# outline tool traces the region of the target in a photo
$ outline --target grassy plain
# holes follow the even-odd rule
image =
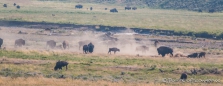
[[[223,13],[200,13],[182,10],[168,10],[156,9],[144,8],[140,8],[134,11],[129,9],[128,11],[124,10],[124,6],[119,6],[112,4],[104,4],[84,3],[80,3],[84,5],[83,9],[76,9],[73,7],[77,4],[77,1],[49,1],[27,0],[1,0],[0,5],[3,5],[4,3],[8,4],[8,8],[0,7],[0,20],[6,20],[10,21],[13,20],[20,21],[41,22],[66,23],[86,25],[98,25],[119,26],[132,27],[145,28],[164,29],[168,30],[185,31],[193,31],[197,32],[206,31],[212,33],[220,34],[222,31]],[[117,8],[119,12],[117,13],[111,13],[108,11],[112,8]],[[15,2],[22,7],[18,10],[13,5],[14,1]],[[92,7],[93,7],[93,11],[92,11],[86,9]],[[109,8],[108,10],[104,10],[104,8]],[[52,16],[53,13],[56,16]]]
[[[1,60],[0,71],[1,79],[0,85],[13,85],[18,84],[22,86],[25,85],[30,85],[32,84],[36,86],[47,85],[60,86],[58,85],[64,84],[69,86],[74,84],[74,86],[83,85],[87,86],[90,85],[94,86],[98,84],[101,86],[115,86],[113,85],[123,86],[127,85],[134,86],[144,86],[151,85],[155,86],[160,85],[187,85],[222,85],[222,81],[223,79],[221,74],[205,74],[191,75],[190,70],[195,68],[196,69],[204,68],[205,69],[212,69],[217,68],[220,72],[223,66],[222,63],[223,59],[221,58],[192,59],[184,58],[152,57],[144,56],[140,57],[125,55],[117,55],[97,54],[93,54],[85,55],[71,52],[51,51],[21,50],[17,51],[13,50],[4,51],[6,50],[1,50],[0,53]],[[163,80],[165,78],[170,78],[175,80],[179,79],[181,72],[189,72],[188,79],[205,80],[211,79],[220,81],[217,83],[206,83],[204,82],[194,83],[186,82],[188,83],[178,82],[164,83]],[[54,71],[53,68],[57,60],[65,60],[69,62],[68,70],[62,69],[64,70]],[[65,79],[57,79],[64,74]],[[160,72],[160,69],[164,71],[165,72]],[[9,84],[8,80],[12,81]]]

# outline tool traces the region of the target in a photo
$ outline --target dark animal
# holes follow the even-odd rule
[[[114,8],[109,11],[113,13],[117,12],[118,14],[118,10],[115,8]]]
[[[81,47],[90,43],[92,41],[88,40],[83,40],[85,41],[80,41],[78,42],[79,46],[79,51]]]
[[[3,43],[3,39],[1,37],[0,40],[0,50],[1,48],[1,47]]]
[[[132,10],[137,10],[137,7],[132,7]]]
[[[185,80],[187,79],[187,74],[186,73],[182,73],[180,79]]]
[[[88,52],[88,45],[84,45],[83,48],[83,53],[87,54]]]
[[[20,6],[18,5],[15,7],[18,9],[20,9]]]
[[[125,7],[125,10],[131,10],[131,7]]]
[[[77,5],[75,5],[75,9],[78,8],[79,9],[83,8],[83,5],[79,4]]]
[[[172,57],[173,55],[173,49],[165,46],[159,46],[161,47],[157,48],[158,54],[159,56],[161,54],[163,58],[165,55],[166,54],[171,54]]]
[[[7,8],[7,4],[5,4],[2,6]]]
[[[91,43],[89,43],[88,46],[88,52],[91,53],[92,53],[94,49],[94,45]]]
[[[15,6],[16,6],[16,3],[12,4]]]
[[[50,46],[49,47],[53,49],[54,47],[55,49],[56,43],[54,40],[49,40],[48,42],[47,40],[46,47]]]
[[[63,41],[62,45],[64,50],[65,49],[67,49],[65,48],[69,49],[69,43],[67,41]]]
[[[187,56],[189,58],[197,58],[198,57],[198,53],[193,53]]]
[[[116,52],[117,51],[121,52],[119,51],[121,50],[115,47],[113,48],[109,48],[108,55],[110,53],[111,55],[111,51],[114,51],[114,55]]]
[[[213,9],[208,10],[209,13],[214,13],[216,11]]]
[[[55,71],[59,69],[62,70],[62,67],[66,66],[66,70],[67,70],[68,62],[64,61],[59,61],[57,62],[56,63],[56,64],[54,68]]]
[[[136,47],[136,51],[141,51],[142,53],[146,53],[146,51],[148,51],[149,49],[150,48],[144,45],[142,46],[140,46]]]
[[[25,40],[21,39],[17,39],[16,41],[15,39],[15,47],[19,46],[20,47],[24,46],[25,44]]]
[[[205,57],[206,52],[200,52],[198,57],[201,58],[201,57]]]
[[[107,10],[107,8],[104,9]]]
[[[157,46],[159,43],[160,42],[156,40],[154,43],[154,46],[157,47]]]
[[[90,6],[90,10],[93,10],[92,6],[91,8]]]

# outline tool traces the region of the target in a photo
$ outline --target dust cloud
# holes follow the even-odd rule
[[[111,40],[106,40],[106,33],[104,32],[99,32],[87,30],[72,30],[60,29],[56,29],[52,31],[47,31],[43,29],[32,29],[28,28],[8,27],[1,27],[0,33],[0,37],[4,40],[4,42],[2,46],[7,48],[8,49],[14,49],[39,50],[43,50],[65,52],[70,52],[83,53],[82,49],[82,45],[79,51],[79,46],[78,42],[87,40],[93,43],[95,47],[94,46],[94,50],[93,54],[108,54],[108,49],[114,47],[119,48],[121,52],[116,52],[116,55],[137,55],[137,54],[145,56],[152,55],[157,55],[157,51],[152,42],[147,39],[139,40],[141,41],[135,41],[136,37],[134,34],[134,32],[129,29],[121,32],[122,33],[115,33],[110,36],[111,37],[119,39],[116,41],[112,41],[111,43],[107,43]],[[15,40],[21,38],[25,40],[26,42],[25,46],[24,46],[20,48],[14,48],[14,44]],[[54,49],[50,49],[46,48],[46,42],[50,40],[53,40],[57,42],[56,46],[58,46]],[[140,51],[136,51],[136,47],[141,46],[143,45],[149,47],[149,51],[147,51],[144,53]],[[69,49],[64,50],[60,47],[62,44],[64,40],[68,41],[70,46]],[[19,31],[25,32],[28,34],[18,34]],[[59,33],[58,32],[57,34],[58,30],[60,30]],[[114,54],[113,51],[112,54]]]

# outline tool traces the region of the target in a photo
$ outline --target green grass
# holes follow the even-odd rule
[[[129,10],[131,11],[125,11],[123,6],[116,6],[113,4],[108,5],[88,3],[83,3],[84,7],[83,9],[74,9],[74,6],[77,4],[76,1],[71,2],[62,1],[64,2],[58,1],[42,1],[32,0],[16,3],[21,6],[21,9],[17,9],[12,5],[14,2],[6,0],[1,0],[0,4],[7,3],[9,8],[0,7],[0,20],[9,20],[23,21],[36,22],[40,22],[45,21],[43,22],[61,23],[65,23],[87,25],[97,25],[118,26],[131,27],[144,28],[165,29],[165,30],[188,31],[200,32],[204,31],[211,32],[218,34],[222,32],[223,13],[211,13],[213,14],[205,13],[200,13],[188,11],[176,10],[164,10],[158,9],[140,8],[135,11]],[[110,13],[109,10],[105,11],[104,8],[106,7],[110,9],[116,7],[120,13]],[[92,6],[94,11],[92,11],[86,9]],[[50,16],[54,14],[57,16]]]
[[[190,72],[191,69],[196,68],[201,68],[210,69],[217,68],[221,70],[223,66],[222,63],[223,59],[218,59],[218,61],[215,59],[198,59],[176,58],[165,58],[159,57],[155,58],[149,57],[139,57],[120,55],[116,56],[98,55],[97,54],[89,55],[66,53],[51,52],[45,51],[46,54],[36,51],[10,51],[0,50],[0,59],[4,59],[8,60],[13,59],[17,62],[17,59],[30,60],[34,60],[47,61],[46,63],[40,64],[22,64],[18,65],[14,64],[0,64],[0,75],[14,78],[21,77],[36,77],[36,75],[32,75],[33,73],[40,74],[47,78],[51,78],[52,77],[57,78],[62,75],[66,76],[66,77],[71,79],[86,80],[100,80],[111,81],[111,82],[115,81],[119,81],[129,83],[137,83],[141,82],[143,83],[152,82],[156,79],[161,80],[164,78],[169,78],[178,79],[181,73],[185,71]],[[189,75],[188,78],[201,79],[222,79],[222,74],[205,74],[203,75],[199,74],[197,75]],[[53,68],[57,60],[65,60],[69,62],[68,69],[66,72],[65,69],[58,71],[54,71]],[[161,69],[166,72],[162,73],[158,70]],[[124,71],[124,75],[120,74]],[[0,61],[3,62],[5,61]]]

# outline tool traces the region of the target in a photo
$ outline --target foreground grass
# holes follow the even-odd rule
[[[164,29],[168,30],[185,31],[192,31],[199,32],[203,31],[212,32],[217,34],[221,33],[223,18],[223,13],[215,13],[211,14],[207,13],[199,13],[187,11],[175,10],[163,10],[155,9],[141,8],[135,11],[128,11],[124,10],[124,7],[112,5],[93,4],[89,3],[84,3],[84,9],[74,9],[74,5],[79,4],[75,1],[71,2],[61,1],[49,1],[27,0],[23,1],[9,0],[11,1],[5,0],[1,0],[0,4],[7,3],[8,7],[6,8],[0,7],[0,20],[11,20],[22,21],[37,22],[41,22],[66,23],[76,24],[89,25],[98,25],[119,26],[132,27],[145,28]],[[110,9],[114,7],[118,9],[119,13],[110,13],[109,10],[104,10],[104,8]],[[17,9],[13,5],[14,2],[21,6],[21,9]],[[93,11],[88,10],[86,9],[93,6]],[[56,16],[52,16],[53,13]]]
[[[0,82],[3,85],[8,83],[3,80],[7,80],[11,79],[15,81],[10,85],[17,84],[25,85],[23,84],[46,85],[50,85],[44,81],[41,81],[42,78],[50,82],[57,82],[57,78],[63,75],[67,79],[58,80],[59,85],[66,81],[67,84],[76,82],[81,85],[86,85],[91,84],[94,86],[94,84],[101,83],[100,85],[109,86],[118,84],[119,85],[124,85],[122,84],[129,85],[130,83],[134,83],[131,85],[157,85],[153,83],[158,83],[158,85],[163,85],[163,79],[168,78],[175,79],[179,79],[181,72],[188,72],[188,79],[206,80],[208,79],[219,80],[219,83],[211,83],[214,84],[222,84],[221,82],[223,79],[221,74],[205,74],[191,75],[190,70],[195,68],[198,69],[200,68],[209,69],[217,68],[218,70],[222,70],[223,65],[222,63],[223,59],[219,58],[194,59],[182,58],[169,58],[167,57],[163,58],[159,57],[155,58],[146,56],[142,57],[138,57],[126,55],[112,55],[94,54],[84,55],[76,53],[66,52],[67,53],[62,52],[58,52],[44,51],[45,52],[22,50],[24,51],[5,51],[1,50],[0,55],[1,59],[0,60],[1,65],[0,66],[0,76],[8,78],[0,78],[2,82]],[[54,72],[53,68],[57,60],[65,60],[69,62],[68,70],[66,72],[65,69]],[[20,80],[30,80],[32,81],[30,83],[22,82],[20,83]],[[173,85],[178,85],[183,83],[176,82],[174,83],[167,83]],[[197,83],[200,84],[206,84],[208,83],[202,82]],[[40,82],[44,82],[40,84],[34,84]],[[165,72],[159,72],[160,69]],[[190,85],[189,81],[188,83],[183,84]],[[35,78],[37,77],[43,77],[41,78]]]

